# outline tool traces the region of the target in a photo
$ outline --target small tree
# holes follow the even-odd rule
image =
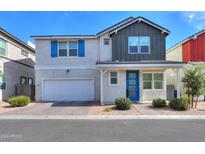
[[[202,65],[198,65],[196,66],[187,68],[185,71],[185,74],[183,78],[182,79],[183,85],[184,83],[185,92],[188,96],[189,104],[190,102],[190,107],[193,108],[197,106],[198,98],[199,96],[205,94],[205,73],[204,75]],[[195,106],[194,104],[195,102]]]

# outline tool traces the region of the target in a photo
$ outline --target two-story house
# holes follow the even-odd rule
[[[202,30],[178,43],[166,51],[166,59],[169,60],[174,61],[185,62],[191,64],[205,64],[205,30]],[[176,83],[176,77],[172,71],[170,70],[168,74],[167,73],[168,83],[171,84]],[[201,95],[200,100],[205,100],[205,97]],[[183,76],[184,72],[182,69],[180,72],[181,76]],[[183,91],[183,88],[184,87],[179,88],[182,89],[181,91]],[[205,73],[205,68],[204,71]]]
[[[35,78],[34,72],[35,52],[33,48],[26,44],[25,43],[6,31],[4,29],[0,28],[0,100],[5,100],[12,96],[16,95],[16,85],[22,84],[26,84],[33,85],[34,83],[34,76]]]
[[[168,61],[165,60],[165,56],[166,36],[171,32],[161,26],[150,21],[142,17],[130,17],[94,35],[59,35],[37,36],[32,36],[36,42],[36,65],[35,69],[36,87],[36,100],[41,101],[99,101],[103,104],[107,104],[114,103],[114,100],[119,97],[127,97],[134,101],[149,101],[155,98],[161,98],[166,99],[167,94],[166,85],[166,80],[165,71],[168,69],[179,69],[184,66],[182,62]]]

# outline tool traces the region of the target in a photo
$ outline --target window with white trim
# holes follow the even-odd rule
[[[4,74],[0,72],[0,89],[6,89],[6,79]]]
[[[111,71],[110,74],[110,84],[113,85],[117,85],[118,83],[118,72],[116,71]]]
[[[59,49],[59,53],[58,56],[61,57],[66,57],[67,55],[67,42],[59,42],[58,45]]]
[[[152,89],[152,73],[144,73],[143,76],[143,89]]]
[[[70,42],[69,43],[69,56],[73,57],[71,56],[77,56],[78,47],[77,49],[78,45],[77,41],[72,41]]]
[[[4,55],[5,57],[6,53],[6,41],[2,39],[0,39],[0,55]]]
[[[104,38],[104,45],[109,45],[109,38]]]
[[[33,85],[33,78],[28,78],[28,85]]]
[[[143,73],[143,89],[148,89],[152,90],[150,89],[158,90],[163,89],[164,76],[163,73]]]
[[[67,42],[58,42],[58,56],[61,57],[76,57],[78,54],[78,42],[76,41],[71,41]]]
[[[163,89],[163,74],[161,73],[155,73],[154,76],[154,89]]]
[[[27,84],[27,78],[25,76],[21,76],[20,79],[20,84],[23,85]]]
[[[150,53],[150,37],[144,36],[139,36],[135,37],[128,37],[128,53],[131,54],[146,54]]]
[[[24,50],[21,50],[21,55],[23,55],[27,57],[28,57],[28,52]]]

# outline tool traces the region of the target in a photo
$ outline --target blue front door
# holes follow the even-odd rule
[[[126,82],[127,96],[128,98],[134,101],[139,101],[140,93],[139,78],[139,71],[127,71],[126,76]]]

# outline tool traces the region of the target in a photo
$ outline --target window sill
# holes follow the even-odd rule
[[[150,52],[148,53],[127,53],[130,55],[146,55],[150,54]]]
[[[73,57],[64,56],[66,57],[60,56],[62,57],[57,57],[55,58],[64,59],[72,59],[85,58],[85,57],[71,56]]]
[[[141,89],[144,91],[164,91],[166,89]]]

